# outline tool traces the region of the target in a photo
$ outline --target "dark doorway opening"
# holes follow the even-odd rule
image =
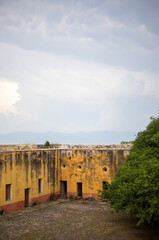
[[[42,193],[42,179],[38,179],[38,192],[39,194]]]
[[[77,183],[77,195],[78,197],[82,197],[82,183]]]
[[[103,181],[103,190],[107,190],[108,189],[107,184],[108,182],[107,181]]]
[[[30,188],[26,188],[28,189],[25,189],[25,207],[29,207],[30,201]]]
[[[11,187],[12,185],[11,184],[7,184],[6,187],[6,201],[10,201],[11,199]]]
[[[61,197],[62,197],[66,198],[67,196],[67,181],[60,181],[60,193]]]

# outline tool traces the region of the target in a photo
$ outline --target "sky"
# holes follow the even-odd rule
[[[158,117],[159,109],[159,0],[153,0],[61,0],[0,0],[0,128],[0,133],[4,133],[16,131],[26,131],[35,132],[56,131],[69,133],[83,131],[109,130],[118,131],[133,131],[137,132],[143,130],[149,122],[151,116]]]

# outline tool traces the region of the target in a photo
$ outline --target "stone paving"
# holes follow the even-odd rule
[[[141,228],[136,228],[136,219],[122,214],[111,213],[109,205],[105,203],[85,200],[68,200],[58,199],[58,200],[42,204],[9,214],[3,215],[0,216],[0,240],[37,240],[41,239],[43,240],[47,239],[60,240],[159,240],[159,230],[156,228],[147,227]]]

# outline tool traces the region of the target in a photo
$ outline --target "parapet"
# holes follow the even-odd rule
[[[48,150],[54,149],[69,150],[129,150],[127,151],[131,150],[132,144],[98,144],[85,145],[81,144],[77,145],[65,144],[52,144],[48,147],[46,147],[42,144],[2,144],[0,146],[0,152],[17,151],[23,151]]]

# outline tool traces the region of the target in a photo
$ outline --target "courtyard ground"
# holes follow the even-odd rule
[[[9,214],[3,215],[0,216],[0,240],[36,240],[40,239],[44,240],[48,239],[59,240],[126,240],[159,240],[159,232],[158,228],[147,227],[141,228],[136,228],[136,218],[129,217],[124,214],[111,213],[109,205],[105,203],[87,200],[66,200],[58,199],[58,200],[42,204]]]

